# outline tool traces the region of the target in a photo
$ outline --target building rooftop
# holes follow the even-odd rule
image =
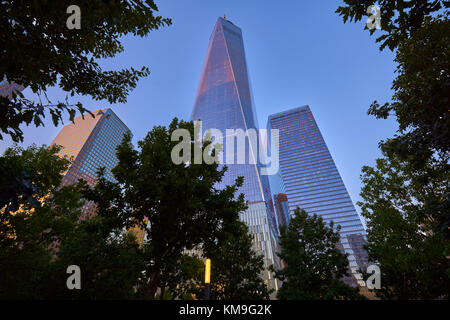
[[[269,119],[273,119],[286,115],[302,111],[306,110],[310,110],[308,105],[303,105],[305,106],[297,107],[293,108],[288,110],[270,115],[269,114]]]

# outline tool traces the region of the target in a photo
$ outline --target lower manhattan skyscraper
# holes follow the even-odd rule
[[[304,106],[268,116],[268,129],[279,129],[279,159],[281,173],[286,191],[291,215],[297,206],[310,214],[316,214],[320,216],[327,222],[334,221],[335,225],[340,225],[341,249],[349,254],[349,264],[353,274],[345,280],[350,284],[356,285],[358,282],[363,287],[364,283],[360,281],[361,275],[358,270],[365,270],[367,265],[367,254],[363,248],[366,236],[361,218],[356,211],[344,184],[309,107]]]
[[[243,39],[241,29],[224,18],[218,18],[217,22],[211,35],[201,79],[192,114],[192,121],[201,120],[203,133],[210,129],[218,129],[227,140],[226,132],[231,129],[245,131],[258,129],[247,68]],[[243,193],[248,203],[248,210],[241,214],[241,220],[247,224],[254,240],[254,247],[256,251],[264,256],[265,270],[264,278],[269,288],[278,289],[278,284],[268,269],[270,265],[279,266],[279,260],[276,254],[277,246],[277,228],[269,182],[267,175],[261,175],[261,165],[256,159],[256,150],[258,146],[250,139],[246,139],[244,151],[231,150],[233,163],[226,162],[228,169],[219,188],[233,184],[238,176],[244,176],[244,183],[237,193]],[[237,158],[245,155],[245,163],[238,163]],[[227,153],[227,147],[224,143],[223,155]]]
[[[64,185],[76,183],[80,179],[86,180],[89,185],[93,186],[96,182],[96,172],[100,167],[105,167],[105,178],[111,181],[115,181],[111,171],[118,163],[116,156],[116,148],[122,141],[124,134],[130,131],[128,128],[110,108],[94,111],[95,118],[88,114],[76,117],[73,122],[64,126],[52,142],[52,143],[63,147],[59,154],[62,156],[66,155],[73,158],[73,163],[65,174],[62,183]],[[93,204],[87,203],[83,208],[84,214],[92,214],[94,210]]]

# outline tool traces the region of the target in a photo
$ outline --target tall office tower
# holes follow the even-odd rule
[[[324,140],[312,114],[308,106],[304,106],[268,116],[268,129],[279,129],[279,146],[280,168],[288,199],[291,215],[297,206],[310,214],[316,214],[322,216],[325,222],[333,221],[342,227],[340,231],[341,239],[340,249],[349,254],[349,264],[353,275],[345,280],[349,283],[354,285],[358,283],[363,286],[363,282],[359,281],[361,276],[357,269],[365,270],[367,266],[367,255],[362,246],[365,241],[366,234],[360,217],[356,211]]]
[[[75,183],[80,179],[85,179],[92,187],[96,182],[96,171],[101,167],[105,167],[105,178],[111,181],[115,181],[111,171],[118,163],[116,156],[116,148],[121,142],[125,133],[130,131],[127,127],[110,108],[94,111],[95,118],[88,114],[84,114],[84,119],[80,116],[76,117],[73,122],[63,127],[51,144],[56,144],[63,147],[59,154],[62,156],[66,155],[73,158],[73,163],[65,174],[62,183],[64,185]],[[83,209],[84,214],[91,214],[95,211],[95,207],[90,203],[86,203]]]
[[[22,91],[24,88],[24,87],[16,83],[8,83],[5,78],[4,80],[0,80],[0,96],[3,96],[8,98],[12,98],[13,91],[14,92]]]
[[[240,129],[246,132],[251,129],[257,129],[257,119],[255,113],[248,74],[241,29],[226,19],[219,18],[211,35],[205,63],[203,70],[197,95],[192,114],[192,120],[201,120],[203,132],[213,128],[221,131],[226,139],[227,129]],[[241,220],[247,224],[254,238],[254,248],[264,256],[266,270],[264,276],[269,288],[277,289],[278,285],[268,270],[269,265],[279,266],[279,260],[275,252],[277,245],[277,228],[268,178],[260,173],[261,166],[257,159],[256,144],[249,139],[245,139],[245,150],[240,153],[233,148],[231,152],[234,158],[233,163],[226,162],[228,169],[219,188],[233,184],[238,176],[244,176],[244,183],[238,192],[244,194],[249,205],[248,210],[241,214]],[[238,164],[238,156],[245,156],[245,164]],[[227,154],[226,144],[224,143],[223,155]]]

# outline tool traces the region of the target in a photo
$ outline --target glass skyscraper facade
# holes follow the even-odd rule
[[[283,225],[288,226],[290,218],[290,213],[287,194],[281,174],[281,172],[278,168],[277,173],[268,176],[272,193],[273,202],[276,215],[277,225],[279,227]],[[271,140],[271,134],[268,130],[268,144]]]
[[[73,163],[65,174],[62,183],[64,185],[76,183],[80,179],[86,180],[89,185],[94,186],[96,182],[96,173],[99,168],[105,167],[105,178],[111,181],[115,181],[111,171],[118,163],[116,156],[116,148],[122,141],[124,134],[130,131],[128,128],[110,108],[94,111],[95,118],[88,114],[84,114],[84,119],[80,116],[76,117],[73,122],[63,127],[52,143],[63,147],[60,152],[60,156],[66,155],[73,158]],[[86,203],[82,211],[86,214],[92,214],[94,210],[92,204]]]
[[[192,121],[201,120],[203,132],[213,128],[221,131],[226,140],[226,129],[240,129],[246,132],[251,129],[257,129],[257,120],[253,103],[241,29],[226,19],[219,18],[211,35],[201,79],[192,114]],[[233,184],[238,176],[244,176],[244,183],[238,192],[244,194],[249,206],[248,210],[241,214],[241,220],[247,224],[254,238],[254,247],[265,257],[265,278],[270,288],[277,289],[277,284],[268,270],[268,266],[274,264],[279,265],[278,258],[275,253],[277,242],[276,236],[277,230],[276,221],[268,177],[260,174],[260,164],[257,158],[257,146],[249,139],[245,140],[245,163],[238,165],[238,157],[243,155],[232,150],[234,164],[226,163],[228,170],[218,188]],[[226,147],[224,143],[223,155],[227,153]]]
[[[349,284],[365,286],[361,279],[361,275],[358,270],[365,270],[367,266],[367,255],[363,247],[366,237],[366,233],[361,218],[356,211],[329,151],[309,107],[303,106],[269,116],[267,129],[279,129],[279,157],[281,174],[285,186],[291,215],[298,206],[310,214],[316,214],[322,217],[326,223],[334,221],[335,225],[340,225],[341,242],[340,249],[349,254],[349,263],[351,271],[351,276],[345,279]]]

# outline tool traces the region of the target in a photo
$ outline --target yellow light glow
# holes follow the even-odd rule
[[[205,283],[209,284],[210,282],[211,265],[211,261],[210,259],[206,259],[205,266]]]

